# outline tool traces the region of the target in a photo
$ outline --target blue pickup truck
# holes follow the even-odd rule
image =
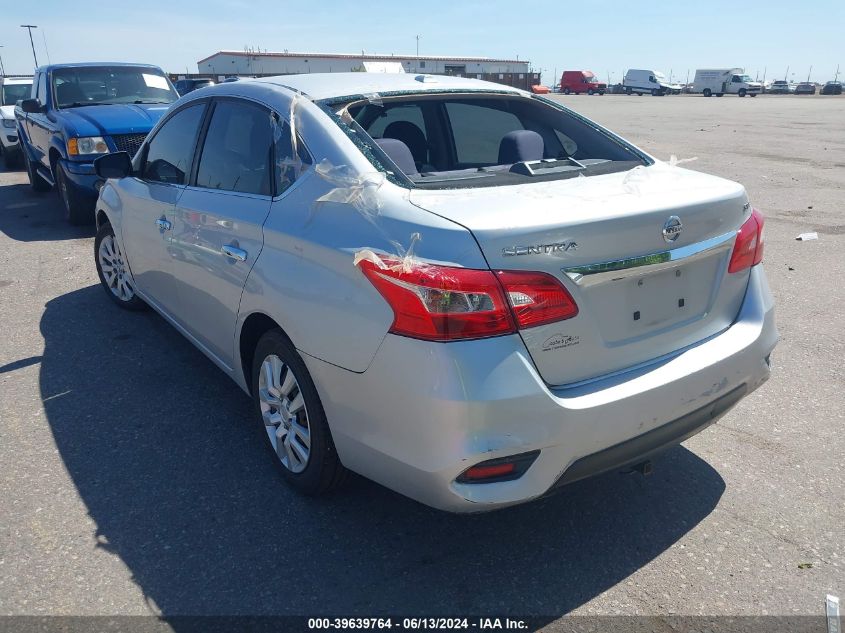
[[[23,157],[32,189],[42,192],[54,185],[62,201],[66,218],[72,225],[94,222],[94,207],[102,181],[94,172],[93,161],[100,155],[117,151],[136,152],[149,132],[178,95],[168,78],[159,68],[149,65],[118,63],[81,63],[77,64],[56,64],[39,67],[34,76],[31,98],[22,100],[14,110]]]

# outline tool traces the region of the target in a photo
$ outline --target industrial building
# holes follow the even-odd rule
[[[374,72],[402,72],[451,75],[468,77],[501,83],[526,89],[540,81],[540,74],[530,72],[530,62],[526,60],[498,59],[479,57],[406,56],[398,55],[346,54],[283,52],[260,52],[248,51],[220,51],[197,62],[199,75],[216,79],[235,75],[246,76],[265,76],[291,74],[359,71]]]

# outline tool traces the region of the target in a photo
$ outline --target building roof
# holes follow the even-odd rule
[[[415,59],[423,61],[452,61],[475,62],[516,63],[528,64],[528,60],[518,60],[481,57],[460,57],[413,55],[385,55],[373,54],[313,53],[284,51],[280,52],[253,52],[224,50],[215,53],[197,62],[197,64],[201,64],[219,55],[228,55],[248,57],[306,58],[313,59],[347,59],[358,60],[389,61],[399,59]]]

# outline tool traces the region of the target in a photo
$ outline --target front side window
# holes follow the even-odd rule
[[[182,185],[186,183],[191,166],[198,132],[206,105],[201,103],[180,110],[168,119],[157,132],[149,143],[141,173],[142,179],[164,183]]]
[[[52,80],[57,107],[64,108],[108,104],[140,104],[171,103],[177,99],[178,95],[166,77],[156,67],[98,67],[61,68],[54,70]]]
[[[13,106],[20,100],[26,99],[31,92],[32,84],[26,84],[4,84],[2,87],[2,105],[7,106]]]
[[[227,100],[218,102],[215,106],[200,157],[196,185],[205,188],[263,195],[272,195],[271,152],[274,136],[273,131],[274,123],[269,112],[262,108],[248,103]]]

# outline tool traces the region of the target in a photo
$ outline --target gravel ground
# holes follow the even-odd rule
[[[481,516],[452,516],[432,510],[357,477],[342,494],[316,500],[301,498],[285,488],[266,450],[263,431],[250,417],[250,401],[172,328],[153,313],[126,314],[111,304],[96,285],[91,230],[64,225],[55,195],[30,192],[24,172],[0,172],[0,321],[3,325],[0,372],[0,614],[427,614],[460,613],[534,615],[551,624],[563,614],[625,614],[788,615],[821,614],[825,593],[845,594],[845,489],[843,471],[845,404],[845,283],[845,97],[606,97],[560,97],[561,101],[615,130],[659,158],[699,158],[684,166],[741,181],[767,218],[765,265],[776,301],[780,336],[771,380],[713,427],[657,460],[653,476],[611,474],[577,484],[541,502]],[[817,230],[819,241],[795,241],[796,234]]]

